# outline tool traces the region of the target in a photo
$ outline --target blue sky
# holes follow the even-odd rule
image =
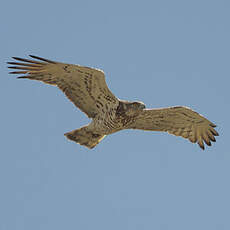
[[[230,153],[228,144],[230,137],[228,132],[230,111],[229,107],[230,43],[230,1],[213,1],[196,0],[190,1],[86,1],[22,1],[3,1],[0,11],[1,29],[1,104],[0,205],[0,230],[74,229],[89,230],[93,229],[128,230],[158,229],[163,230],[221,230],[230,229]],[[63,134],[88,123],[89,119],[69,102],[57,88],[37,82],[22,80],[16,80],[15,76],[9,75],[5,62],[10,61],[11,56],[27,57],[28,53],[59,61],[100,68],[105,71],[107,83],[115,95],[122,99],[143,101],[149,107],[164,107],[178,105],[187,105],[218,125],[217,130],[220,134],[213,146],[203,151],[197,146],[184,139],[163,133],[136,131],[123,131],[107,137],[93,150],[89,150],[66,139]]]

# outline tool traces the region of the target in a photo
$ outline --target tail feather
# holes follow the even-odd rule
[[[82,128],[75,130],[72,131],[64,134],[68,139],[76,142],[81,145],[85,146],[91,149],[95,147],[105,136],[105,135],[98,134],[91,131],[86,127],[82,127]]]

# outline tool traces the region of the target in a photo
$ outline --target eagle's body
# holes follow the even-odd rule
[[[139,113],[144,108],[142,103],[136,102],[125,102],[119,101],[119,106],[115,109],[110,109],[104,113],[99,115],[95,117],[88,127],[89,128],[97,132],[97,133],[101,133],[107,135],[119,131],[123,129],[129,128],[129,125],[131,125]],[[132,109],[134,108],[136,104],[136,108]],[[139,111],[138,109],[139,106]]]
[[[193,143],[197,142],[203,150],[204,146],[203,140],[209,147],[211,144],[210,140],[215,142],[215,136],[219,136],[214,127],[217,127],[201,115],[186,107],[181,106],[168,108],[154,109],[145,109],[145,105],[141,102],[134,102],[122,101],[115,97],[106,85],[104,73],[100,70],[81,66],[56,62],[30,55],[39,61],[13,57],[20,62],[7,62],[13,65],[8,68],[20,70],[10,73],[17,74],[27,74],[18,78],[24,78],[41,81],[45,83],[58,86],[73,103],[81,110],[86,113],[88,117],[92,119],[91,123],[79,129],[69,132],[65,134],[67,138],[87,147],[92,148],[96,146],[105,136],[124,129],[140,129],[152,131],[163,131],[189,139]]]

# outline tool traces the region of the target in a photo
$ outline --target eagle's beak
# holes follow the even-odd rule
[[[145,109],[146,108],[145,104],[141,104],[141,109]]]

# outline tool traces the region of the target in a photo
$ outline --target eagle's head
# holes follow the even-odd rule
[[[130,116],[134,116],[139,114],[139,112],[140,112],[147,107],[145,105],[143,102],[132,102],[127,104],[126,105],[126,115]]]
[[[127,116],[134,116],[136,115],[141,111],[146,108],[145,104],[141,102],[132,102],[124,101],[120,101],[120,103],[118,107],[117,113],[120,114],[125,114]]]
[[[131,109],[137,111],[138,111],[142,110],[146,108],[145,104],[142,102],[132,102],[129,104],[130,108]]]

